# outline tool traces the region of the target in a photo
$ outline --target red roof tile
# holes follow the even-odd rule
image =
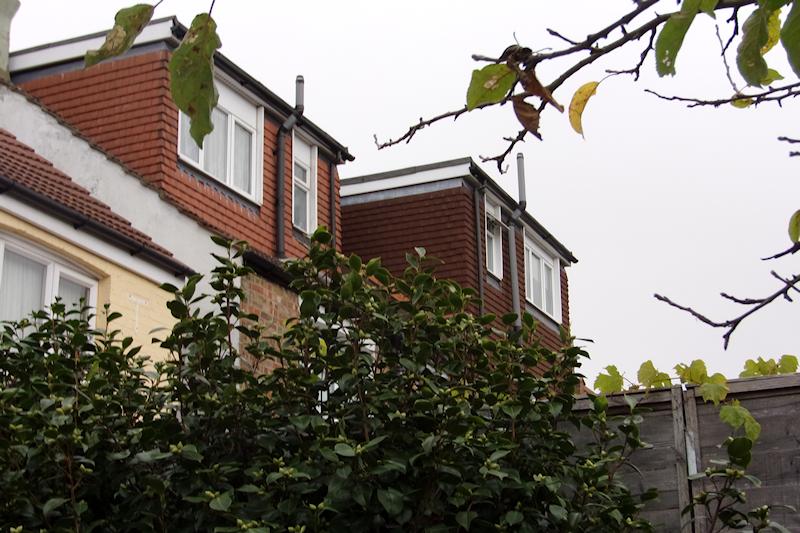
[[[169,251],[159,246],[147,235],[133,227],[129,221],[113,212],[109,206],[92,196],[89,191],[72,181],[70,177],[57,169],[47,160],[35,153],[34,150],[19,141],[9,132],[0,128],[0,179],[4,178],[17,186],[44,197],[91,221],[99,224],[117,234],[125,237],[151,252],[156,254],[175,266],[182,266],[181,270],[188,272],[188,268],[175,261]]]

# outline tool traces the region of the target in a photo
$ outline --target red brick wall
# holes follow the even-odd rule
[[[429,254],[445,261],[437,270],[438,277],[453,279],[463,285],[477,289],[478,279],[474,218],[473,189],[465,184],[457,188],[342,207],[345,226],[343,246],[344,253],[355,253],[366,259],[381,257],[384,265],[395,274],[400,274],[406,266],[404,255],[416,246],[424,246]],[[485,312],[495,314],[499,317],[512,311],[508,232],[503,231],[503,276],[501,280],[495,278],[485,269],[485,233],[481,217],[481,245],[485,279],[484,288]],[[524,255],[524,238],[521,228],[516,233],[516,250],[519,275],[519,291],[521,306],[525,306]],[[540,324],[538,329],[542,344],[554,351],[561,348],[560,334],[550,325]],[[561,268],[562,326],[569,327],[568,281],[566,271]],[[484,205],[481,201],[480,216],[485,217]]]
[[[263,327],[265,336],[280,334],[285,330],[286,321],[299,315],[298,295],[289,289],[254,274],[250,274],[242,279],[242,287],[246,295],[241,309],[246,313],[255,314],[258,318],[258,324]],[[271,360],[258,362],[246,352],[245,347],[249,340],[243,336],[241,340],[240,351],[245,362],[259,374],[270,372],[277,366],[277,362]]]
[[[258,207],[221,185],[212,187],[180,170],[178,163],[178,111],[170,98],[168,64],[170,54],[166,50],[122,58],[92,67],[46,76],[23,83],[23,87],[106,151],[117,157],[148,182],[164,191],[166,198],[213,230],[229,236],[249,241],[254,248],[270,256],[276,256],[276,149],[279,124],[274,117],[265,116],[264,151],[263,202]],[[285,203],[284,211],[286,256],[297,257],[305,254],[307,245],[301,240],[296,239],[292,230],[292,175],[291,132],[286,137],[286,159],[284,179]],[[318,223],[329,227],[329,161],[321,155],[318,159]],[[337,208],[337,222],[341,214]]]

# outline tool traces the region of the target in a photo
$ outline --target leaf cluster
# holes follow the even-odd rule
[[[409,267],[402,276],[394,277],[378,262],[343,256],[327,245],[331,235],[321,229],[314,235],[309,257],[287,264],[302,302],[299,317],[290,321],[284,334],[267,338],[254,318],[242,310],[243,243],[229,243],[210,279],[215,295],[197,294],[198,276],[182,287],[164,286],[173,296],[168,306],[177,323],[160,344],[171,354],[164,362],[149,362],[117,330],[90,330],[88,321],[57,306],[27,322],[5,325],[0,343],[0,528],[45,529],[51,531],[366,531],[391,529],[409,531],[609,531],[648,529],[648,524],[637,517],[646,497],[634,496],[614,474],[642,444],[637,428],[642,419],[635,411],[617,421],[608,417],[602,397],[587,414],[573,411],[580,376],[574,371],[584,353],[574,346],[553,354],[535,343],[533,318],[525,314],[521,328],[502,333],[490,328],[496,317],[470,315],[474,294],[452,282],[436,279],[423,249],[408,255]],[[280,366],[270,375],[257,375],[244,367],[251,360],[273,360]],[[588,428],[596,438],[579,448],[567,430],[570,426]],[[217,311],[203,312],[198,304],[209,299]],[[549,368],[541,377],[529,371],[538,365]]]

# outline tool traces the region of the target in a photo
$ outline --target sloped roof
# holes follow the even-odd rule
[[[92,196],[89,191],[72,181],[70,177],[57,169],[47,160],[35,153],[33,149],[22,143],[8,131],[0,128],[0,193],[13,194],[34,207],[68,220],[78,229],[84,229],[127,250],[133,255],[138,255],[151,262],[176,274],[188,274],[193,272],[190,268],[173,258],[171,252],[158,245],[147,235],[133,227],[129,221],[112,211],[109,206]]]

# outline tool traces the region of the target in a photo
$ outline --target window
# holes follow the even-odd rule
[[[205,138],[202,147],[198,147],[190,133],[190,121],[188,116],[180,111],[179,128],[179,154],[182,160],[243,195],[259,203],[261,199],[260,146],[263,142],[263,109],[251,103],[223,84],[218,84],[220,97],[218,106],[212,110],[213,131]]]
[[[293,166],[292,206],[293,225],[307,235],[316,230],[317,220],[317,200],[316,196],[317,182],[317,148],[304,140],[293,132],[292,146]]]
[[[502,279],[503,273],[502,250],[502,233],[501,210],[500,205],[493,200],[487,197],[485,203],[485,208],[486,216],[485,220],[486,230],[486,263],[488,271],[498,279]]]
[[[555,320],[560,323],[561,319],[560,298],[560,273],[557,259],[546,252],[529,239],[525,239],[525,265],[526,299],[537,308]]]
[[[57,297],[69,308],[78,305],[82,298],[87,305],[94,306],[96,298],[96,281],[61,263],[47,253],[14,239],[2,238],[0,242],[0,259],[2,266],[0,273],[0,320],[18,320],[27,316],[33,311],[40,310],[55,302]]]

